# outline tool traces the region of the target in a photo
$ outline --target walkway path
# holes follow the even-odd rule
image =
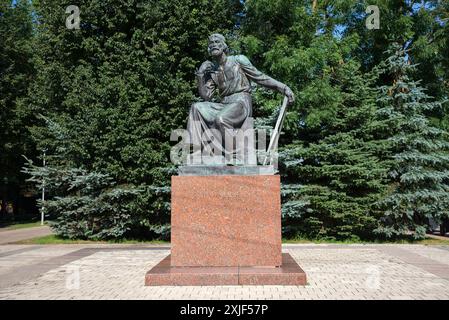
[[[40,227],[34,227],[12,230],[0,230],[0,244],[5,244],[29,239],[48,235],[52,234],[51,229],[47,226],[42,226]]]
[[[0,299],[420,299],[449,299],[449,246],[399,245],[360,245],[306,244],[284,245],[283,252],[289,252],[292,256],[307,273],[309,283],[305,286],[200,286],[180,287],[174,286],[144,287],[144,274],[169,253],[169,247],[153,245],[96,245],[0,245]]]

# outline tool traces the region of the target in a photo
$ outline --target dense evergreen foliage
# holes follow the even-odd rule
[[[140,192],[135,202],[129,224],[136,235],[145,233],[167,238],[169,227],[169,194],[166,186],[170,184],[169,139],[171,130],[185,125],[189,104],[194,99],[195,85],[193,71],[205,57],[205,36],[211,30],[224,31],[233,28],[235,12],[233,2],[224,0],[212,1],[87,1],[79,3],[81,23],[79,30],[65,28],[65,1],[38,1],[35,8],[39,23],[37,27],[36,67],[37,75],[30,89],[28,104],[35,114],[43,115],[59,127],[58,135],[64,135],[57,144],[55,136],[44,121],[40,121],[30,128],[39,149],[47,149],[47,154],[57,156],[49,159],[49,166],[64,166],[69,170],[84,170],[89,174],[99,173],[107,175],[114,183],[122,185],[131,184],[139,187]],[[58,211],[55,207],[53,211],[66,217],[67,204],[62,201]],[[51,195],[59,196],[65,190],[55,190]],[[107,203],[103,202],[96,202],[97,207]],[[99,185],[100,190],[110,185]],[[80,202],[78,210],[84,210]],[[64,150],[61,154],[61,144]]]
[[[31,121],[26,105],[20,103],[27,94],[27,89],[34,76],[33,57],[33,33],[30,6],[25,2],[21,1],[13,8],[10,0],[0,0],[0,128],[0,139],[1,143],[0,156],[0,199],[2,203],[0,214],[4,215],[5,204],[7,200],[15,199],[26,176],[21,175],[20,170],[23,163],[21,154],[26,154],[34,157],[34,147],[26,127]]]
[[[76,238],[169,237],[170,177],[175,171],[169,159],[171,129],[185,128],[189,107],[197,98],[194,71],[207,57],[206,43],[209,33],[220,32],[227,36],[233,53],[244,53],[260,69],[290,86],[298,99],[289,109],[280,141],[284,235],[334,239],[412,234],[422,238],[430,218],[438,222],[448,216],[448,118],[447,113],[449,90],[449,4],[445,1],[375,0],[371,1],[253,0],[84,0],[76,1],[48,0],[0,0],[0,86],[1,130],[0,175],[4,198],[7,189],[18,188],[29,177],[39,189],[44,179],[50,200],[46,202],[46,212],[55,218],[55,231],[62,236]],[[257,88],[254,93],[254,110],[258,125],[273,126],[281,98],[278,94]],[[80,6],[80,29],[68,29],[65,23],[68,4]],[[366,29],[367,5],[378,5],[380,12],[380,30]],[[43,169],[40,156],[46,149],[48,166]]]
[[[393,161],[389,174],[392,181],[392,192],[380,202],[380,207],[385,214],[382,220],[382,224],[376,231],[390,236],[408,234],[411,230],[415,238],[423,238],[425,234],[430,219],[440,220],[449,216],[449,137],[447,132],[431,125],[425,115],[426,112],[441,109],[442,103],[434,100],[426,94],[419,82],[412,80],[409,76],[415,68],[406,58],[406,53],[399,45],[392,45],[391,55],[383,65],[384,72],[388,73],[393,82],[380,88],[378,113],[381,120],[387,123],[389,130],[385,131],[390,142],[389,151]]]

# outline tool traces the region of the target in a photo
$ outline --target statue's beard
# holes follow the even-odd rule
[[[223,53],[223,49],[217,48],[212,48],[210,51],[210,55],[213,57],[218,57],[222,55]]]

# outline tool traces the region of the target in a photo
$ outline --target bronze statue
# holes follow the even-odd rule
[[[252,114],[251,81],[270,89],[275,90],[286,96],[289,104],[293,103],[294,95],[291,89],[286,85],[268,76],[256,69],[244,55],[228,56],[228,47],[222,34],[212,34],[209,38],[208,51],[213,61],[204,61],[196,73],[199,93],[204,101],[195,103],[191,106],[187,128],[190,134],[191,142],[196,150],[200,150],[212,142],[217,147],[225,150],[224,138],[227,130],[238,129],[246,130],[252,128]],[[219,98],[218,102],[212,102],[215,92]],[[206,140],[203,132],[207,131]]]

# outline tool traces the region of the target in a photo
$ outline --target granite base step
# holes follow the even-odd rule
[[[305,273],[292,257],[287,253],[282,253],[282,265],[279,267],[259,267],[255,266],[225,267],[171,267],[171,256],[169,255],[147,273],[145,277],[145,286],[203,286],[226,285],[306,285],[307,282]]]

